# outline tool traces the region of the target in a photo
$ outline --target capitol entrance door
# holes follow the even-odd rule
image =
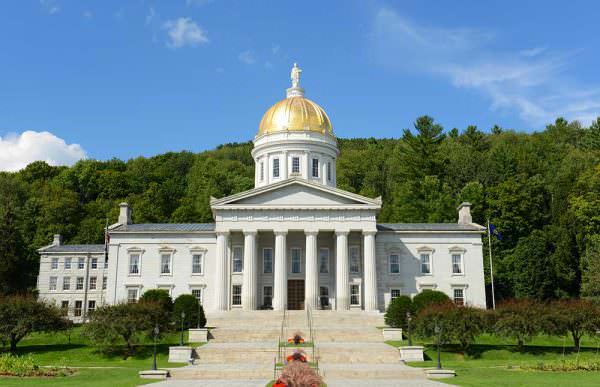
[[[288,310],[300,310],[304,309],[305,291],[305,280],[288,280]]]

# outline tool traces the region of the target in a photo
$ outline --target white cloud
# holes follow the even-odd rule
[[[246,64],[249,65],[256,63],[256,58],[252,51],[248,50],[241,52],[238,56],[238,58],[241,62]]]
[[[196,46],[201,44],[205,44],[209,42],[205,31],[197,24],[189,18],[182,18],[184,17],[173,20],[169,20],[164,23],[163,27],[167,32],[170,41],[166,44],[171,48],[180,48],[186,46]]]
[[[59,12],[60,11],[60,7],[59,6],[55,0],[40,0],[40,4],[42,7],[48,14],[53,15]]]
[[[26,131],[20,134],[8,134],[4,138],[0,137],[0,171],[16,171],[22,169],[30,163],[34,161],[42,160],[51,165],[70,165],[81,159],[86,158],[86,153],[79,144],[68,144],[62,139],[46,131],[42,132]]]
[[[82,14],[85,19],[89,19],[93,18],[93,12],[89,10],[87,10],[82,13],[84,14]]]
[[[489,99],[491,109],[497,110],[516,111],[523,120],[537,126],[546,124],[561,116],[571,120],[577,119],[587,125],[594,116],[600,115],[600,93],[586,85],[577,85],[575,80],[567,78],[568,62],[574,59],[575,53],[554,53],[543,47],[529,48],[514,52],[497,50],[491,47],[497,38],[493,32],[466,28],[443,28],[435,26],[425,26],[408,19],[388,8],[381,8],[376,14],[373,26],[372,40],[376,59],[380,64],[413,73],[424,73],[442,78],[458,88],[474,89]]]

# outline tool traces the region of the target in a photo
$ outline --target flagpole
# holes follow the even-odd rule
[[[495,304],[494,281],[493,272],[492,249],[491,240],[490,223],[488,218],[487,221],[488,240],[489,256],[489,261],[490,271],[491,283],[492,301],[493,309],[495,310],[496,305]]]

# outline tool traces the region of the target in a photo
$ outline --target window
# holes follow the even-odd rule
[[[319,177],[319,159],[315,158],[313,158],[312,161],[312,177],[316,177],[315,178]]]
[[[98,267],[98,259],[96,258],[92,258],[91,261],[91,269],[97,269]]]
[[[78,261],[78,269],[84,269],[85,265],[85,259],[83,258],[79,258]]]
[[[105,290],[107,289],[107,278],[105,275],[103,278],[102,285],[102,289]]]
[[[140,254],[131,254],[129,257],[129,274],[139,274],[140,270]]]
[[[77,300],[76,302],[75,300],[74,316],[77,317],[81,316],[82,314],[82,307],[83,303],[81,300]]]
[[[93,276],[89,278],[89,290],[96,290],[97,284],[97,277]]]
[[[329,288],[326,286],[320,286],[319,298],[321,309],[328,309],[330,308],[329,299]]]
[[[241,298],[242,286],[240,285],[233,285],[232,290],[232,305],[235,306],[240,306],[241,304]]]
[[[320,248],[319,251],[319,272],[323,274],[325,274],[329,273],[329,249],[327,248]]]
[[[69,302],[70,301],[66,300],[61,302],[61,315],[64,316],[68,316]]]
[[[353,273],[359,273],[360,271],[360,258],[359,247],[357,246],[351,246],[350,249],[350,272]]]
[[[462,255],[460,254],[452,254],[452,273],[455,274],[462,274],[463,270],[462,269]]]
[[[171,255],[169,254],[161,254],[161,269],[160,273],[163,274],[171,274]]]
[[[300,173],[300,158],[298,157],[292,157],[292,173]]]
[[[56,276],[53,276],[49,277],[49,290],[52,291],[56,291],[57,283],[57,278]]]
[[[431,274],[431,265],[430,254],[428,253],[422,253],[420,254],[421,268],[421,273],[424,274]]]
[[[390,273],[395,274],[399,274],[400,272],[399,254],[391,254],[389,257],[389,269]]]
[[[72,258],[65,258],[64,267],[64,269],[71,269]]]
[[[269,274],[273,272],[273,252],[272,248],[264,248],[263,251],[263,271],[265,274]]]
[[[298,248],[292,248],[291,253],[291,265],[292,273],[300,273],[301,271],[301,250]]]
[[[392,300],[400,296],[401,294],[401,289],[391,289],[391,300]]]
[[[65,290],[70,290],[70,277],[63,277],[63,285],[62,289]]]
[[[88,303],[88,315],[92,314],[95,311],[96,307],[96,301],[94,300],[89,300]]]
[[[453,289],[453,300],[455,304],[460,306],[464,305],[464,289],[460,288],[455,288],[457,289]]]
[[[84,286],[84,278],[82,277],[77,277],[76,280],[76,290],[83,290]]]
[[[260,163],[260,181],[263,181],[264,179],[264,163],[262,160]]]
[[[264,286],[263,289],[263,306],[268,308],[272,307],[273,290],[272,286]]]
[[[273,176],[274,178],[278,178],[279,176],[279,160],[280,159],[277,158],[273,159]]]
[[[133,303],[137,302],[138,296],[138,289],[136,288],[128,288],[127,291],[127,302],[129,303]]]
[[[360,305],[360,286],[356,284],[352,284],[350,288],[350,305],[354,306],[359,305]]]
[[[236,273],[241,273],[243,270],[243,250],[241,246],[237,246],[233,248],[233,272]]]
[[[59,259],[57,258],[52,258],[51,263],[51,269],[54,270],[58,269],[58,263]]]
[[[327,165],[327,180],[330,181],[332,180],[331,175],[331,162],[328,162]]]
[[[192,295],[197,299],[200,304],[202,304],[202,289],[200,288],[196,288],[191,290]]]
[[[193,254],[192,257],[192,273],[195,274],[202,274],[202,254]]]

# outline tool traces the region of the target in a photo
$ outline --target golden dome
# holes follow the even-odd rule
[[[310,131],[333,136],[332,124],[329,118],[323,109],[316,103],[300,95],[289,97],[276,103],[265,113],[260,123],[258,135],[269,134],[277,132],[290,131]]]

